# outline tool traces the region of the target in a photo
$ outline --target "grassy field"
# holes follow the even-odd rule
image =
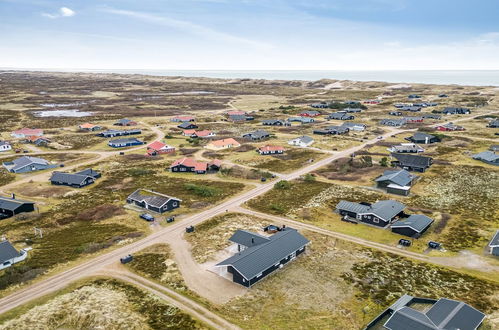
[[[263,161],[254,166],[259,169],[267,170],[273,172],[277,172],[284,173],[291,172],[304,166],[309,163],[309,160],[312,159],[317,160],[323,158],[325,154],[311,150],[303,149],[288,149],[283,155],[267,156],[258,156]]]
[[[187,314],[152,295],[133,286],[116,280],[106,279],[97,279],[81,285],[70,291],[54,297],[26,311],[22,314],[12,319],[4,320],[0,328],[8,330],[12,329],[33,328],[33,320],[36,320],[36,327],[42,329],[161,329],[209,329],[207,327]]]

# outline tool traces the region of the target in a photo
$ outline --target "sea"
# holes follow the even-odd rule
[[[362,71],[332,70],[213,70],[157,70],[123,69],[98,70],[92,69],[24,69],[0,68],[0,70],[47,71],[80,72],[111,73],[134,74],[140,74],[162,76],[171,76],[202,77],[232,79],[233,78],[242,79],[246,78],[255,79],[286,80],[298,80],[313,81],[323,79],[328,79],[362,81],[377,81],[401,84],[402,83],[448,84],[478,86],[499,86],[499,70],[384,70]]]

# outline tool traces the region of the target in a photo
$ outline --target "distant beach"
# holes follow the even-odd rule
[[[415,83],[438,84],[449,84],[479,86],[499,86],[499,70],[391,70],[369,71],[317,70],[205,70],[143,70],[125,69],[103,70],[61,69],[39,69],[5,68],[0,70],[50,71],[75,72],[113,73],[130,74],[140,74],[162,76],[204,77],[229,79],[234,78],[241,79],[245,78],[256,79],[283,80],[306,80],[311,81],[323,79],[351,80],[356,81],[374,81],[394,83]]]

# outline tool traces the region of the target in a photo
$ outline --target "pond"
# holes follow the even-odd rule
[[[72,110],[67,109],[69,110],[58,110],[38,111],[33,114],[37,117],[85,117],[93,115],[93,114],[94,113],[81,111],[76,109]]]

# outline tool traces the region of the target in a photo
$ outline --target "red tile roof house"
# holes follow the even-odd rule
[[[318,111],[314,110],[308,110],[300,113],[299,116],[304,117],[316,117],[321,115],[322,114]]]
[[[239,142],[232,138],[226,138],[228,139],[224,139],[213,141],[212,141],[205,146],[206,149],[217,150],[232,148],[236,148],[242,146]]]
[[[51,141],[47,138],[40,136],[27,136],[24,140],[25,143],[32,143],[38,146],[44,146],[48,145]]]
[[[437,127],[437,130],[442,131],[464,131],[465,129],[464,127],[455,125],[450,123],[449,124],[441,125]]]
[[[208,172],[218,171],[222,164],[220,160],[214,160],[207,163],[203,162],[199,162],[192,158],[184,158],[174,161],[170,167],[170,172],[193,172],[197,174],[205,174]]]
[[[171,119],[171,122],[191,122],[195,121],[195,118],[192,116],[176,116]]]
[[[103,127],[89,123],[85,123],[78,126],[79,130],[86,131],[96,131],[101,129]]]
[[[12,132],[11,135],[12,136],[16,138],[25,138],[29,136],[42,136],[44,133],[42,129],[37,129],[23,128]]]
[[[284,153],[285,150],[284,147],[280,146],[273,146],[268,145],[261,147],[256,151],[258,151],[260,155],[265,155],[280,154]]]
[[[154,156],[162,154],[168,154],[173,153],[175,152],[175,148],[171,146],[169,146],[164,143],[159,141],[155,141],[147,146],[147,154],[151,156]]]
[[[197,130],[184,130],[182,134],[185,136],[187,136],[195,138],[195,137],[200,138],[209,138],[215,136],[216,134],[209,130],[195,131]]]

